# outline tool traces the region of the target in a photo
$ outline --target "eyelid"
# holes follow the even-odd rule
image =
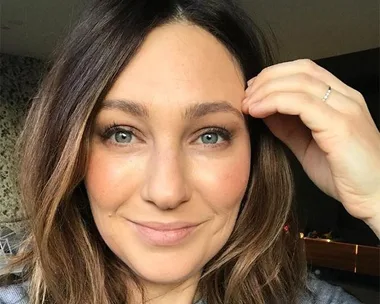
[[[231,142],[232,139],[234,135],[234,133],[230,131],[225,127],[217,126],[212,126],[204,128],[203,128],[199,131],[199,135],[197,135],[197,137],[195,141],[199,140],[201,137],[202,136],[209,133],[214,133],[222,137],[223,141],[223,142],[221,143],[209,144],[205,144],[203,145],[212,146],[216,146],[222,144],[225,142]]]
[[[130,127],[118,125],[112,124],[114,125],[105,126],[107,127],[102,128],[101,135],[102,137],[107,138],[108,138],[114,134],[119,131],[132,132],[130,133],[134,134],[133,129]]]
[[[231,142],[234,136],[234,131],[230,130],[226,127],[222,126],[209,126],[201,129],[196,132],[196,138],[192,141],[194,142],[198,141],[203,135],[210,133],[214,133],[220,136],[223,140],[222,142],[213,144],[207,144],[201,143],[202,145],[209,146],[215,146],[213,147]],[[103,141],[111,141],[111,137],[118,132],[127,132],[137,139],[141,141],[141,138],[137,135],[139,132],[136,128],[126,125],[114,123],[101,128],[100,136]],[[122,144],[112,141],[112,144],[119,146],[124,146],[133,145],[133,143]]]
[[[139,132],[136,129],[130,126],[119,125],[115,123],[111,124],[113,125],[109,125],[103,128],[100,134],[101,137],[103,141],[111,141],[111,137],[117,133],[118,132],[124,132],[129,133],[134,137],[140,140],[139,136],[135,134]],[[112,144],[118,146],[126,146],[125,144],[121,144],[114,141],[112,141]],[[134,143],[128,143],[128,145],[132,145]]]

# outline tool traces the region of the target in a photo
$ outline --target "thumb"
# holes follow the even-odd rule
[[[300,162],[302,161],[305,152],[312,138],[311,130],[307,128],[299,117],[300,116],[283,115],[285,114],[276,113],[263,119],[264,122],[273,134],[285,144],[295,155]]]

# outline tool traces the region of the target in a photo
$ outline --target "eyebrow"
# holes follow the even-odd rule
[[[133,101],[127,100],[122,100],[119,99],[115,100],[104,100],[102,104],[101,109],[111,109],[120,110],[126,113],[128,113],[138,117],[144,118],[148,118],[149,116],[149,112],[147,107],[139,103]]]
[[[187,119],[193,119],[200,118],[208,114],[213,113],[223,112],[227,113],[231,113],[242,119],[244,118],[242,113],[230,104],[229,102],[225,101],[214,101],[210,102],[203,102],[190,105],[186,110],[184,114],[184,118]]]
[[[191,105],[187,108],[183,114],[183,118],[187,120],[198,119],[209,114],[213,113],[217,113],[221,112],[234,114],[236,116],[241,119],[245,119],[244,118],[243,114],[229,103],[230,102],[224,101],[207,101],[203,102],[199,102]],[[130,100],[120,99],[114,100],[105,100],[103,101],[101,109],[113,109],[120,110],[126,113],[131,114],[138,117],[145,118],[149,118],[149,110],[146,106],[134,101]]]

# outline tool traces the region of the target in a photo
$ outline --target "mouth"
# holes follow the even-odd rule
[[[200,223],[176,222],[169,223],[149,222],[137,222],[129,221],[141,239],[151,245],[158,246],[172,246],[177,245],[183,242],[199,227]]]

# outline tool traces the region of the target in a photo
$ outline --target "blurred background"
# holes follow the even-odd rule
[[[380,4],[378,0],[350,0],[318,1],[296,0],[281,1],[277,0],[240,0],[241,4],[268,37],[280,62],[301,58],[310,58],[333,73],[347,84],[360,91],[364,96],[374,119],[379,129],[380,113],[379,88]],[[25,218],[18,205],[19,197],[15,180],[15,143],[19,133],[24,116],[39,82],[48,68],[53,50],[75,23],[82,10],[90,0],[0,0],[0,138],[0,251],[3,255],[14,254],[22,234],[22,229]],[[304,233],[310,269],[322,278],[341,285],[358,297],[365,303],[379,303],[379,240],[371,230],[362,222],[351,217],[345,210],[340,203],[323,194],[308,178],[295,158],[289,153],[296,181],[296,199],[301,229]]]
[[[280,59],[289,60],[302,57],[307,58],[317,59],[330,57],[367,50],[379,47],[379,1],[373,0],[336,0],[332,1],[324,0],[313,1],[299,0],[280,1],[276,0],[239,0],[241,4],[256,22],[266,32],[273,31],[277,37]],[[77,18],[88,0],[67,0],[63,1],[55,0],[1,0],[1,52],[3,53],[36,58],[44,60],[50,53],[57,42],[65,35]]]

